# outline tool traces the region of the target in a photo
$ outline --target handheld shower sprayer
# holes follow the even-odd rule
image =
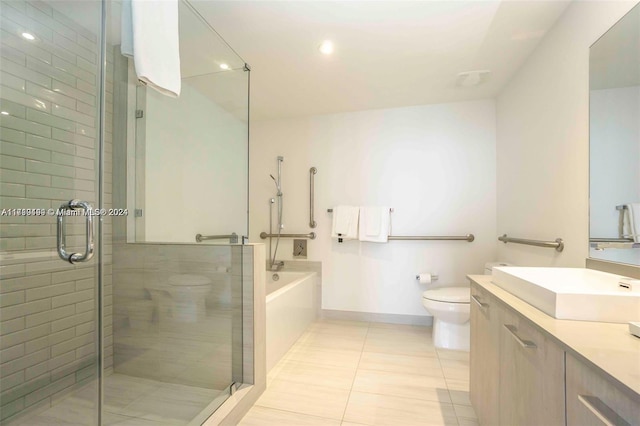
[[[281,189],[281,185],[279,181],[271,174],[270,175],[270,176],[273,180],[276,186],[277,191],[277,195],[280,196],[282,195]]]
[[[275,250],[271,254],[271,238],[270,241],[270,261],[272,270],[278,266],[276,259],[280,239],[280,235],[284,226],[282,222],[283,212],[283,203],[282,182],[282,164],[284,160],[284,156],[277,156],[278,167],[277,172],[277,179],[271,173],[270,176],[275,184],[277,191],[277,206],[278,210],[277,214],[278,228],[278,232],[276,241]],[[270,230],[271,228],[271,212],[270,214]],[[271,198],[271,205],[275,201]],[[279,265],[280,268],[283,265]]]

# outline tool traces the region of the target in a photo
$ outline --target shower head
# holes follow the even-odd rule
[[[276,178],[271,174],[270,175],[270,176],[273,180],[275,184],[278,191],[279,193],[281,189],[280,184]]]

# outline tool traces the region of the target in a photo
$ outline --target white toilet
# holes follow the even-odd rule
[[[427,311],[434,317],[433,328],[433,337],[434,345],[438,348],[469,351],[470,342],[470,287],[443,287],[423,292],[422,302]]]
[[[196,275],[184,274],[171,276],[168,281],[169,285],[169,292],[174,302],[174,319],[180,322],[186,322],[190,323],[197,322],[205,317],[205,297],[213,290],[212,281],[208,277]]]
[[[148,289],[154,302],[159,321],[161,327],[166,327],[167,325],[179,323],[195,323],[201,321],[205,316],[205,299],[213,289],[212,280],[205,276],[186,274],[177,274],[169,277],[167,284],[157,285]]]
[[[438,348],[467,351],[470,349],[470,286],[460,287],[443,287],[424,291],[422,297],[422,303],[426,310],[434,317],[433,330],[433,337],[434,345]],[[485,264],[485,275],[490,275],[494,266],[511,266],[502,262],[492,262]]]

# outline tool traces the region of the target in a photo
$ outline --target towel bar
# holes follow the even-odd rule
[[[475,240],[475,236],[472,234],[468,234],[463,236],[395,236],[391,235],[387,237],[390,240],[414,240],[437,241],[463,241],[472,242]]]
[[[431,241],[463,241],[472,242],[475,240],[475,236],[472,234],[468,234],[463,236],[399,236],[389,235],[387,240],[394,240]],[[333,208],[328,208],[327,210],[328,214],[333,212]],[[390,208],[389,211],[394,213],[394,208]]]

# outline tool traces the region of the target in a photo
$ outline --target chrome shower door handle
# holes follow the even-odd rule
[[[80,262],[87,262],[94,256],[94,234],[93,215],[94,211],[92,206],[87,202],[79,200],[71,200],[61,205],[57,212],[57,251],[59,256],[62,260],[67,261],[72,264]],[[84,254],[78,253],[68,253],[66,250],[66,235],[65,216],[76,216],[81,214],[85,215],[86,231],[85,250]],[[79,212],[78,209],[83,209],[83,212]]]

